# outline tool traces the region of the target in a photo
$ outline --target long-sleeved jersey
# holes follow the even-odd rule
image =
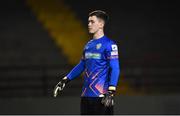
[[[85,45],[83,53],[82,58],[79,63],[79,64],[76,65],[67,76],[67,78],[71,80],[79,76],[83,71],[84,73],[84,80],[81,97],[100,97],[107,92],[109,87],[111,86],[116,87],[119,79],[120,68],[119,67],[118,48],[115,42],[112,41],[112,40],[105,36],[102,37],[98,39],[92,39]]]

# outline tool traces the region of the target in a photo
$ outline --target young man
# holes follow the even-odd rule
[[[84,72],[84,82],[82,90],[81,99],[81,114],[113,114],[113,107],[114,103],[113,98],[119,78],[120,69],[119,68],[118,52],[118,48],[116,44],[110,39],[104,35],[104,27],[108,19],[108,15],[103,11],[98,10],[94,11],[89,14],[88,23],[88,29],[93,38],[85,45],[83,53],[82,58],[78,64],[72,69],[70,73],[61,80],[56,86],[54,90],[54,97],[56,97],[58,93],[58,91],[62,91],[67,83],[77,77],[83,72]]]

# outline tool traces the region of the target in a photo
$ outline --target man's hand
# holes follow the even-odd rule
[[[114,93],[113,95],[114,91],[108,91],[103,98],[101,102],[103,104],[104,104],[105,107],[110,107],[114,105],[114,98],[113,100]]]
[[[66,77],[64,77],[55,87],[53,92],[55,92],[53,94],[55,98],[58,94],[58,91],[62,91],[66,85],[69,81],[70,80]]]

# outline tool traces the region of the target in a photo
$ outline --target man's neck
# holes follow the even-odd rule
[[[104,36],[104,34],[103,30],[101,30],[97,31],[96,33],[94,33],[93,37],[94,39],[98,39]]]

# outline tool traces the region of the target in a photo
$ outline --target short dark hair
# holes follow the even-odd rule
[[[106,23],[108,21],[109,17],[107,13],[101,10],[96,10],[91,12],[90,11],[89,16],[95,16],[101,19]]]

